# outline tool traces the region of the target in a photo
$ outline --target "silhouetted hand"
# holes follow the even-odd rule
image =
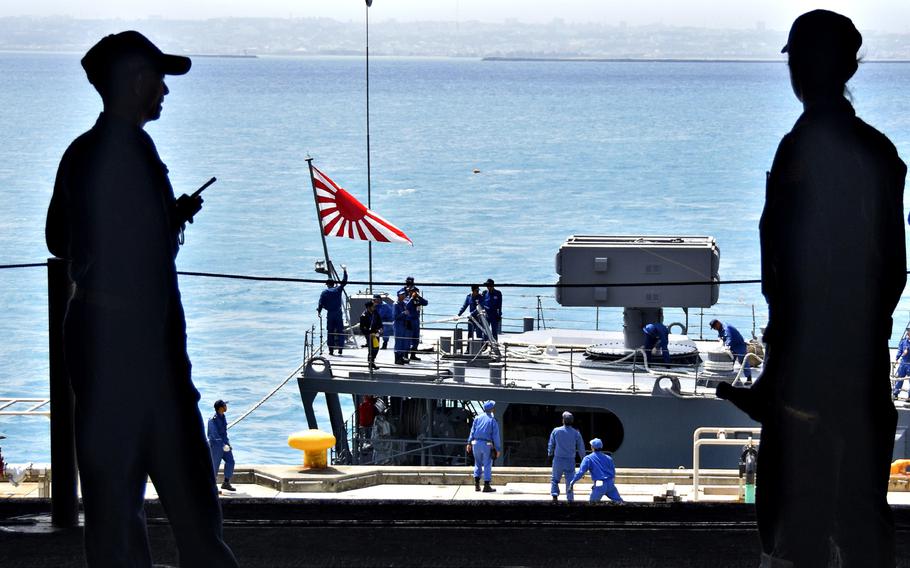
[[[765,416],[766,410],[765,404],[760,395],[760,391],[755,389],[735,387],[725,382],[720,382],[716,388],[716,396],[731,402],[757,422],[762,422]]]
[[[551,466],[553,462],[554,456],[552,456],[548,455],[546,459],[546,464],[547,466]]]
[[[200,196],[193,197],[183,194],[177,199],[176,203],[177,219],[180,225],[186,222],[193,223],[193,216],[200,211],[202,206],[203,200]]]
[[[472,452],[472,446],[471,444],[467,444],[466,447],[466,452],[469,454],[473,453]]]

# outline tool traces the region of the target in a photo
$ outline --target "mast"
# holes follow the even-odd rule
[[[323,227],[321,217],[312,164],[313,158],[307,156],[306,161],[308,165],[316,210],[317,216],[317,221],[322,242],[326,269],[329,276],[337,280],[337,275],[330,261]]]
[[[369,9],[373,0],[365,0],[366,6],[366,100],[366,135],[367,149],[367,168],[368,202],[367,207],[371,209],[371,174],[370,129],[369,87]],[[368,268],[369,294],[373,294],[372,244],[372,241],[368,241]]]

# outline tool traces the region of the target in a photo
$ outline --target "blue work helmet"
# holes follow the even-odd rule
[[[603,444],[602,440],[598,438],[595,438],[590,441],[590,445],[592,449],[597,450],[602,450],[603,448]]]
[[[485,412],[489,412],[495,408],[495,401],[490,400],[483,403],[483,409]]]
[[[566,411],[562,413],[562,420],[565,425],[570,425],[573,423],[574,419],[573,415],[570,412]]]

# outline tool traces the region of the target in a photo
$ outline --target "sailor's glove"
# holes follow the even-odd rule
[[[187,222],[193,223],[194,215],[200,211],[202,207],[203,199],[199,196],[194,197],[184,194],[176,200],[176,218],[179,224],[183,224]]]
[[[223,449],[224,452],[230,452],[232,449],[230,445],[228,444],[224,444]]]

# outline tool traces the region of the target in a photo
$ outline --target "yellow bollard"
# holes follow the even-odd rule
[[[336,438],[331,434],[314,429],[292,433],[288,438],[288,445],[293,448],[304,451],[303,463],[304,469],[323,469],[327,468],[327,450],[336,444]]]

